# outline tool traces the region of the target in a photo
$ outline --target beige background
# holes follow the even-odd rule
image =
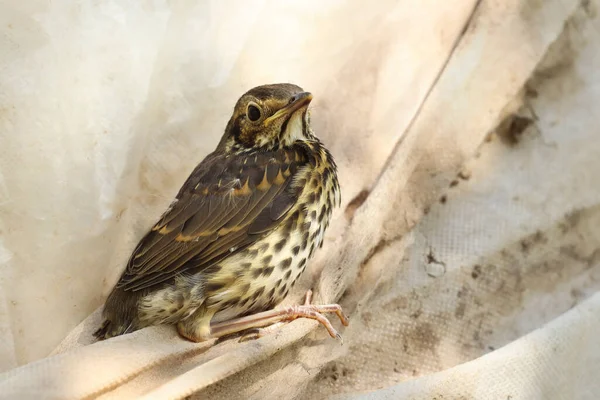
[[[600,98],[597,72],[600,24],[597,1],[489,1],[385,1],[366,7],[363,2],[197,2],[87,3],[0,3],[0,285],[0,370],[0,392],[10,397],[79,398],[83,396],[177,398],[191,393],[218,398],[324,397],[391,387],[369,398],[430,398],[435,394],[451,398],[596,398],[600,390],[592,372],[600,369],[600,349],[594,334],[598,329],[600,262],[600,144],[594,109]],[[91,346],[89,334],[99,321],[96,311],[117,278],[135,242],[163,211],[193,166],[216,145],[237,96],[256,84],[290,80],[315,93],[313,124],[340,164],[343,205],[308,275],[289,301],[297,300],[305,288],[314,287],[323,301],[339,300],[352,317],[342,345],[326,337],[312,322],[298,321],[257,342],[238,344],[232,340],[209,349],[182,341],[167,327],[150,329]],[[46,357],[62,341],[56,356],[20,369],[12,368]],[[529,124],[519,131],[514,114]],[[347,206],[361,191],[368,196]]]

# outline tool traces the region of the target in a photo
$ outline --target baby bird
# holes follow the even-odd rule
[[[101,340],[158,324],[176,324],[180,336],[198,342],[298,318],[316,319],[324,325],[332,337],[340,337],[323,313],[336,313],[344,325],[349,324],[339,305],[311,305],[309,292],[305,305],[272,309],[283,300],[306,268],[316,249],[320,247],[334,207],[340,205],[340,192],[336,165],[330,153],[312,131],[308,108],[313,96],[294,84],[274,84],[254,87],[238,100],[218,147],[193,170],[168,209],[135,248],[120,279],[107,299],[103,312],[104,324],[93,334]]]

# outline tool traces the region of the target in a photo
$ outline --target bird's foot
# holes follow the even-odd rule
[[[309,290],[306,295],[306,299],[304,305],[289,306],[223,322],[218,323],[211,325],[211,334],[214,338],[252,329],[252,331],[243,336],[239,341],[244,341],[258,338],[263,336],[278,328],[286,322],[292,321],[299,318],[306,318],[315,320],[322,324],[327,330],[331,337],[340,339],[342,342],[342,336],[335,330],[330,321],[322,314],[335,313],[344,326],[348,326],[349,322],[347,317],[343,313],[342,308],[338,304],[320,305],[311,305],[312,291]]]

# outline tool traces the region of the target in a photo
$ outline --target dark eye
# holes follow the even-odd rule
[[[257,121],[261,118],[261,113],[260,109],[256,106],[252,104],[248,106],[247,111],[247,115],[250,121],[256,122]]]

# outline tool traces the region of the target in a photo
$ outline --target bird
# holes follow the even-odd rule
[[[321,247],[334,209],[342,203],[335,159],[311,128],[309,105],[314,96],[295,84],[279,83],[254,87],[239,97],[218,146],[195,167],[168,208],[135,247],[120,278],[108,296],[102,312],[104,321],[93,336],[101,340],[133,332],[149,326],[166,324],[175,325],[180,337],[196,342],[265,330],[301,317],[319,321],[332,337],[342,338],[323,314],[335,313],[345,326],[349,321],[338,304],[311,305],[312,291],[307,292],[305,304],[277,308],[303,273],[316,250]]]

